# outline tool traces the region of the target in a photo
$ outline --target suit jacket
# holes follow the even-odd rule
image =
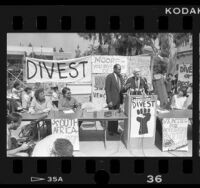
[[[122,95],[123,87],[123,81],[122,76],[118,77],[120,78],[121,85],[121,89],[119,89],[119,85],[116,80],[114,73],[110,73],[112,74],[107,75],[105,82],[106,99],[107,105],[110,102],[112,102],[114,106],[117,105],[119,105],[123,103],[123,93]]]
[[[148,87],[147,82],[145,78],[140,78],[140,82],[139,89],[144,89],[145,91],[146,94],[148,90]],[[129,78],[128,79],[126,83],[126,84],[131,83],[131,84],[130,88],[135,90],[136,89],[137,89],[135,82],[135,77],[134,76]]]

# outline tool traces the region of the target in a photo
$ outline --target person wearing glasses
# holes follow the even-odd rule
[[[141,75],[141,70],[137,68],[135,68],[133,72],[133,76],[128,79],[126,83],[126,84],[130,84],[130,87],[127,89],[130,89],[132,95],[140,95],[145,94],[145,96],[148,92],[148,86],[146,78],[142,78]]]

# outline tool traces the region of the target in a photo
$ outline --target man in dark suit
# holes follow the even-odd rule
[[[130,88],[130,94],[133,95],[137,95],[148,94],[148,87],[146,78],[142,78],[140,75],[140,69],[136,68],[135,69],[133,72],[133,77],[131,77],[127,80],[126,84],[130,84],[130,87],[128,89]]]
[[[106,100],[109,110],[115,109],[119,109],[121,104],[123,103],[123,92],[127,89],[129,85],[128,86],[124,86],[122,77],[120,73],[121,73],[121,67],[119,64],[115,64],[113,68],[113,73],[109,74],[106,78],[105,82]],[[113,121],[108,123],[108,131],[110,135],[119,134],[118,129],[118,121]]]

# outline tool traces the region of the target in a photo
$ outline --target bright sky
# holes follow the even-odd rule
[[[73,58],[75,54],[75,50],[77,47],[78,44],[80,47],[81,53],[88,49],[90,42],[78,36],[78,34],[74,33],[8,33],[7,36],[7,45],[20,45],[20,42],[23,46],[27,46],[30,42],[34,46],[40,46],[42,45],[44,47],[56,47],[57,51],[62,47],[62,48],[64,51],[65,52],[72,52],[72,56]]]

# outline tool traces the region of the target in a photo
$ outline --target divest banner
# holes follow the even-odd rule
[[[88,57],[83,57],[74,59],[66,60],[49,60],[30,58],[26,58],[25,70],[26,70],[25,74],[26,80],[27,83],[46,82],[55,82],[76,83],[86,83],[91,82],[91,57],[87,56]]]
[[[52,134],[58,134],[62,135],[62,138],[66,138],[67,139],[72,143],[74,150],[79,150],[79,135],[78,120],[76,119],[52,119],[51,122],[52,130]]]
[[[192,64],[179,64],[178,75],[178,87],[187,87],[191,85],[192,83],[192,77],[193,71]]]
[[[188,118],[164,118],[162,122],[163,129],[162,131],[163,135],[162,140],[162,151],[177,150],[183,150],[188,151],[187,131],[189,121]]]
[[[141,97],[135,98],[137,97],[132,97],[131,102],[131,116],[130,114],[131,120],[131,132],[130,136],[131,138],[148,137],[153,137],[155,132],[156,114],[156,97],[155,100],[153,96],[151,97]]]

